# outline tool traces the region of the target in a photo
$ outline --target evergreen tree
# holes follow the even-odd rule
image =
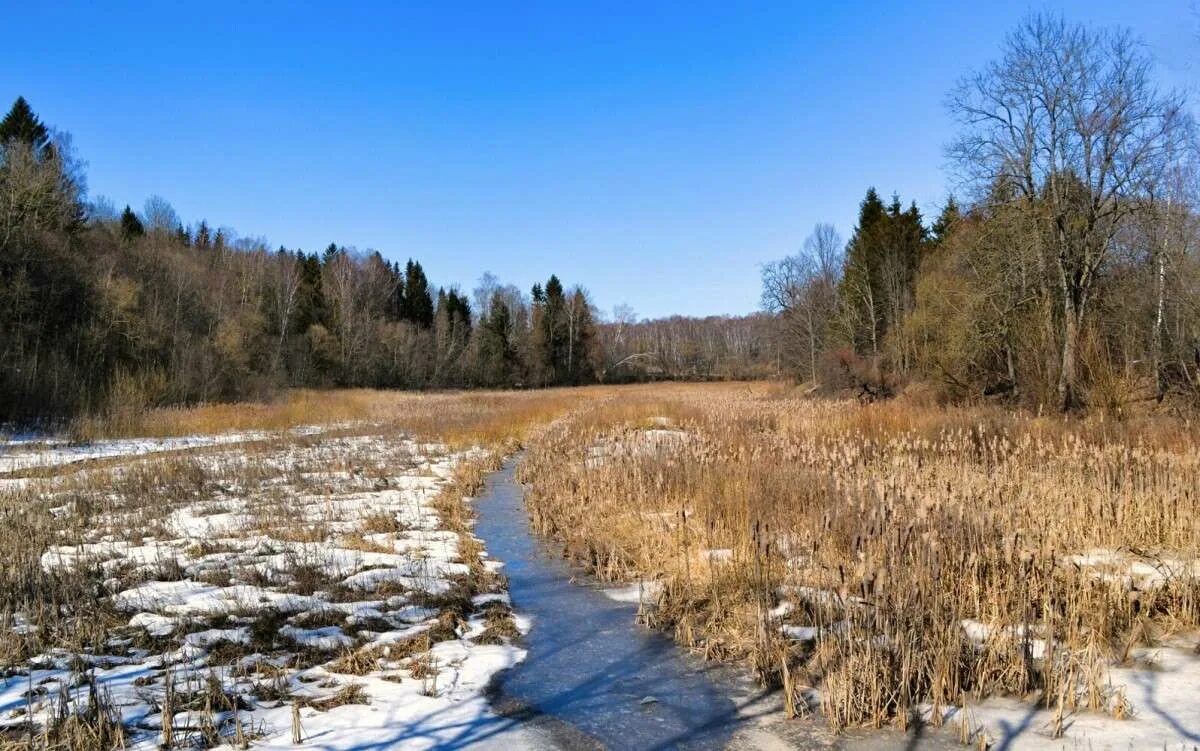
[[[390,321],[402,321],[405,309],[405,277],[397,261],[390,266],[392,281],[392,291],[388,301],[385,315]]]
[[[478,331],[480,379],[483,385],[491,386],[512,385],[515,373],[516,354],[510,340],[511,314],[508,307],[499,293],[494,293],[491,301],[489,313],[481,319]]]
[[[541,364],[550,383],[559,384],[566,382],[569,377],[569,365],[567,361],[568,337],[565,315],[565,299],[563,287],[556,275],[551,275],[544,288],[541,306],[539,344]]]
[[[410,259],[407,263],[405,271],[404,318],[423,328],[427,328],[432,325],[434,318],[434,302],[429,289],[428,281],[420,264]]]
[[[953,228],[962,218],[960,209],[953,196],[950,196],[931,228],[931,241],[935,246],[941,244]]]
[[[574,385],[589,382],[594,378],[594,372],[591,366],[594,331],[590,305],[584,292],[577,287],[571,296],[564,313],[566,318],[567,344],[566,360],[567,366],[566,381]]]
[[[857,352],[870,355],[882,354],[886,336],[901,320],[912,305],[917,271],[926,243],[926,233],[919,210],[913,203],[908,210],[902,210],[899,196],[894,196],[891,204],[885,207],[874,188],[870,188],[860,206],[859,220],[847,249],[845,268],[839,288],[844,334]]]
[[[307,255],[297,250],[296,258],[301,267],[301,278],[296,309],[296,330],[302,333],[307,332],[312,325],[324,325],[326,310],[321,271],[321,261],[315,253]]]
[[[121,233],[126,242],[145,235],[145,229],[143,224],[135,212],[127,205],[121,215],[120,220]]]
[[[195,233],[194,246],[199,249],[206,250],[211,247],[211,237],[210,230],[206,222],[202,219]]]
[[[334,243],[330,243],[325,249],[321,258],[321,265],[329,265],[338,255],[346,252],[344,248],[340,248]]]
[[[8,113],[0,123],[0,145],[15,140],[25,143],[34,148],[38,155],[45,157],[49,155],[52,147],[49,130],[37,117],[26,100],[19,96]]]

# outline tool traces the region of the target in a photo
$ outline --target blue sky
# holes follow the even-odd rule
[[[293,248],[317,250],[332,242],[422,261],[434,283],[470,288],[485,270],[524,288],[552,273],[587,287],[602,310],[629,303],[639,315],[746,313],[757,308],[760,264],[796,250],[816,222],[830,221],[848,236],[861,198],[869,184],[933,213],[951,189],[942,150],[954,131],[942,103],[955,78],[995,57],[1005,33],[1031,10],[1049,9],[1080,21],[1131,26],[1158,59],[1164,83],[1187,87],[1200,83],[1200,19],[1193,0],[1007,2],[708,3],[327,3],[38,3],[1,0],[6,49],[0,67],[0,97],[26,96],[44,120],[70,133],[87,166],[90,193],[138,208],[149,194],[163,195],[188,222],[202,219]]]

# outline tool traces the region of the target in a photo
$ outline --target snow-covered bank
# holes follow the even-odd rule
[[[121,716],[130,748],[156,748],[166,731],[198,747],[235,746],[239,737],[252,739],[254,748],[426,748],[512,738],[513,723],[492,714],[483,693],[492,676],[524,659],[513,639],[526,624],[510,610],[495,561],[474,561],[486,556],[466,530],[448,527],[439,510],[460,466],[481,456],[393,436],[310,437],[303,441],[275,440],[247,455],[240,446],[188,456],[187,490],[172,485],[172,464],[154,465],[140,484],[115,485],[105,469],[66,492],[53,482],[29,481],[33,502],[53,508],[65,531],[78,528],[71,519],[91,519],[93,526],[41,551],[42,569],[97,578],[110,626],[102,650],[76,651],[51,644],[0,682],[0,731],[49,722],[63,710],[84,711],[94,694]],[[117,457],[254,440],[250,433],[156,441],[119,441],[84,447],[26,445],[6,467],[37,467],[97,457]],[[38,613],[18,613],[8,622],[14,636],[38,628]]]
[[[277,437],[313,435],[326,429],[319,426],[305,426],[282,432],[255,431],[167,438],[148,438],[114,439],[83,443],[74,443],[60,439],[20,438],[0,441],[0,473],[56,466],[97,459],[108,459],[198,448],[251,441],[259,441]]]

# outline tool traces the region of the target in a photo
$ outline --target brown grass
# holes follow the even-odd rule
[[[1039,417],[992,408],[948,408],[897,402],[869,405],[807,400],[786,387],[768,384],[661,385],[519,392],[409,393],[294,391],[279,403],[158,410],[121,425],[89,424],[83,434],[167,436],[236,430],[278,430],[318,424],[330,427],[319,439],[284,434],[251,443],[44,472],[39,485],[0,498],[6,553],[0,572],[0,627],[20,613],[38,627],[19,638],[11,628],[0,629],[0,660],[14,666],[50,647],[96,652],[123,619],[109,607],[102,571],[48,572],[40,564],[45,547],[137,529],[159,537],[168,511],[181,502],[252,495],[262,500],[250,526],[282,539],[333,540],[361,551],[387,550],[362,535],[401,532],[395,518],[385,514],[339,528],[336,509],[306,522],[297,511],[298,493],[272,489],[277,480],[322,502],[340,492],[380,490],[397,466],[412,466],[412,456],[333,446],[312,465],[282,467],[270,460],[288,446],[316,444],[339,437],[411,435],[456,447],[483,446],[488,455],[464,465],[434,503],[444,527],[460,534],[460,556],[472,569],[450,596],[427,604],[443,613],[436,632],[381,656],[369,648],[346,651],[332,667],[356,675],[405,655],[414,678],[437,690],[427,650],[471,615],[471,597],[500,584],[481,566],[467,503],[501,455],[524,443],[529,449],[520,469],[537,529],[562,541],[569,555],[605,580],[658,579],[663,593],[643,617],[712,660],[746,660],[765,682],[786,685],[789,711],[804,712],[812,685],[821,689],[821,708],[835,726],[908,724],[920,705],[963,706],[998,693],[1032,698],[1047,707],[1102,709],[1120,717],[1138,711],[1105,684],[1105,667],[1130,660],[1133,649],[1200,626],[1200,582],[1192,565],[1200,555],[1200,429],[1179,419],[1143,416],[1122,421]],[[331,585],[296,560],[285,582],[262,581],[311,592]],[[486,641],[517,637],[506,607],[486,611]],[[1112,552],[1104,565],[1076,564],[1069,558],[1097,548]],[[255,644],[269,650],[280,622],[255,625]],[[811,628],[812,638],[783,638],[783,625]],[[1156,579],[1133,574],[1133,565],[1160,572]],[[200,463],[194,452],[234,457]],[[168,563],[153,575],[171,576]]]
[[[765,681],[822,687],[823,709],[835,726],[909,722],[917,704],[960,705],[969,697],[1005,694],[1099,710],[1127,711],[1105,685],[1105,669],[1131,648],[1200,625],[1200,431],[1181,420],[1148,417],[1125,422],[1034,417],[995,409],[944,409],[895,403],[870,405],[803,400],[773,386],[664,386],[624,392],[619,400],[594,401],[536,436],[520,469],[537,529],[563,540],[569,554],[604,579],[659,578],[665,585],[661,604],[645,617],[712,659],[748,659]],[[1114,568],[1077,565],[1068,558],[1095,549],[1114,551]],[[783,639],[783,622],[817,629],[813,640]],[[1155,581],[1129,574],[1135,561],[1165,572]],[[972,639],[963,624],[969,619],[990,630],[985,639]],[[792,609],[783,619],[769,614],[781,602]]]
[[[356,423],[368,423],[393,429],[430,440],[438,440],[455,447],[474,444],[497,446],[508,440],[523,438],[528,431],[583,402],[613,393],[611,386],[533,391],[408,392],[361,389],[329,391],[294,390],[272,403],[213,404],[155,409],[114,423],[95,418],[78,422],[71,431],[78,440],[126,437],[169,437],[251,431],[283,431],[306,426],[346,426],[353,430]]]

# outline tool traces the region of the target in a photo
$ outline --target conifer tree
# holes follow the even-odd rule
[[[0,144],[15,140],[28,144],[42,157],[48,156],[52,147],[49,131],[43,123],[39,120],[26,100],[19,96],[8,113],[0,123]]]
[[[874,188],[870,188],[860,206],[859,220],[847,249],[845,268],[839,288],[839,298],[842,302],[842,324],[846,338],[856,352],[873,356],[882,354],[886,336],[912,307],[917,270],[926,244],[926,234],[920,213],[914,203],[904,211],[897,195],[886,208]]]
[[[132,211],[130,206],[126,205],[120,217],[120,224],[122,236],[127,242],[142,236],[146,233],[144,226],[137,214]]]
[[[488,314],[482,318],[478,329],[479,343],[480,375],[483,384],[489,386],[512,385],[516,357],[510,338],[511,314],[501,295],[494,292]]]
[[[962,217],[960,209],[954,197],[950,196],[931,228],[931,242],[936,246],[942,243],[955,225],[960,221]]]
[[[386,315],[390,320],[397,321],[403,320],[405,308],[405,277],[398,263],[393,261],[390,269],[392,278],[392,292],[387,304]]]
[[[211,247],[211,237],[210,230],[206,222],[202,219],[195,233],[194,246],[199,249],[206,250]]]
[[[326,308],[321,272],[321,261],[315,253],[307,255],[297,250],[297,261],[301,266],[301,278],[296,309],[296,330],[302,333],[307,332],[312,325],[324,324]]]
[[[427,328],[432,325],[434,318],[434,302],[429,290],[428,281],[419,262],[410,259],[407,263],[405,273],[404,318],[423,328]]]

